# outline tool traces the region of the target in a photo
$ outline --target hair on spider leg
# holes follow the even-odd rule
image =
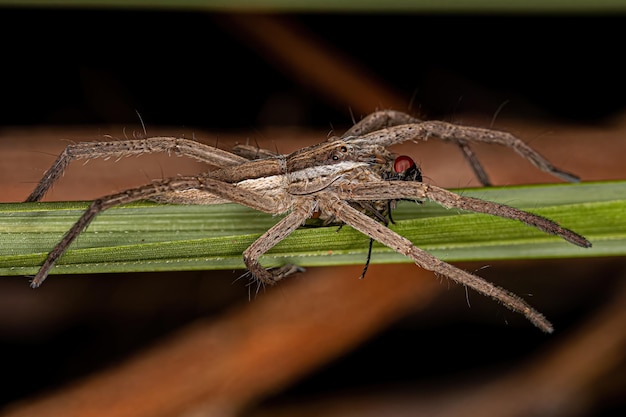
[[[136,108],[135,111],[135,112],[139,120],[143,130],[143,138],[148,137],[146,126],[142,117],[140,113]]]
[[[266,284],[262,281],[255,278],[253,274],[249,271],[248,271],[239,278],[244,277],[244,276],[248,278],[248,282],[249,283],[245,284],[248,290],[248,300],[251,301],[253,297],[252,296],[252,289],[256,286],[254,293],[254,297],[258,296],[261,291],[261,289],[265,290]]]
[[[250,301],[253,299],[251,289],[256,284],[255,296],[259,294],[261,288],[265,288],[265,283],[259,280],[257,280],[249,270],[247,270],[236,278],[232,282],[233,284],[245,278],[247,279],[247,283],[245,283],[245,287],[247,287],[248,293],[248,300]]]
[[[467,286],[463,286],[467,305],[470,309],[472,307],[471,305],[470,298],[469,289]],[[476,274],[477,272],[485,269],[490,268],[490,265],[482,265],[472,270],[472,273]]]
[[[470,298],[468,286],[464,286],[465,297],[468,308],[471,308]]]
[[[250,301],[252,298],[252,294],[251,290],[256,284],[255,297],[261,292],[261,289],[265,290],[269,284],[265,281],[256,277],[251,271],[247,271],[241,275],[232,282],[236,282],[243,278],[248,278],[248,283],[244,285],[248,288],[248,297]],[[295,274],[296,272],[300,273],[305,272],[305,268],[299,267],[293,265],[289,267],[295,270],[287,275]],[[270,270],[277,268],[268,268]]]
[[[511,102],[507,99],[500,103],[494,112],[491,118],[490,125],[489,123],[489,128],[494,128],[496,121],[496,120],[505,107]]]

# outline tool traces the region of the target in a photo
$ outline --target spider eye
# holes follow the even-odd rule
[[[336,150],[332,152],[330,156],[333,161],[337,161],[341,159],[344,159],[345,155],[346,152],[347,154],[348,148],[344,145],[342,145]]]
[[[403,173],[415,167],[416,165],[414,161],[410,157],[405,155],[401,155],[396,158],[394,162],[394,171],[397,173]]]

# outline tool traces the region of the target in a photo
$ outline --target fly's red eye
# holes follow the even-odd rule
[[[414,161],[409,157],[405,155],[401,155],[396,158],[394,162],[394,171],[397,173],[402,173],[412,168],[416,165]]]

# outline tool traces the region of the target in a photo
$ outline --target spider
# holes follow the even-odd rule
[[[442,188],[422,182],[421,173],[411,158],[392,154],[387,147],[409,140],[426,140],[432,137],[452,143],[459,147],[480,181],[489,186],[489,179],[469,146],[470,142],[482,142],[510,147],[541,170],[567,181],[579,181],[576,176],[556,168],[521,140],[506,132],[457,125],[440,121],[423,121],[401,112],[388,110],[373,113],[356,124],[343,135],[296,151],[288,155],[277,155],[267,152],[252,157],[240,149],[238,153],[229,152],[188,139],[169,137],[154,137],[142,139],[71,144],[63,151],[26,201],[39,201],[73,159],[136,155],[149,152],[164,152],[182,154],[218,168],[196,176],[184,176],[159,180],[95,200],[51,251],[31,282],[33,288],[40,286],[56,262],[70,245],[99,213],[111,207],[139,200],[150,200],[169,203],[196,204],[238,203],[263,212],[286,215],[262,235],[243,252],[244,263],[254,278],[264,284],[272,284],[302,269],[291,264],[267,270],[259,263],[260,257],[313,216],[348,225],[414,261],[419,266],[473,289],[502,303],[511,310],[522,314],[537,327],[546,332],[552,332],[552,326],[546,318],[518,296],[475,275],[453,266],[429,254],[387,227],[387,219],[395,202],[404,199],[418,201],[431,200],[445,207],[484,213],[520,221],[545,232],[557,235],[578,246],[590,247],[591,243],[582,236],[543,217],[501,204],[459,195]]]

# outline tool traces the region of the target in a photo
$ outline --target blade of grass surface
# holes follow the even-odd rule
[[[552,219],[590,239],[594,246],[589,249],[580,248],[517,222],[486,215],[448,210],[431,203],[418,204],[403,201],[394,213],[395,224],[390,227],[413,241],[416,245],[445,260],[473,260],[624,255],[626,251],[626,181],[611,182],[503,187],[457,190],[461,194],[499,202],[525,209]],[[279,219],[238,205],[194,206],[160,205],[146,202],[115,208],[101,214],[75,242],[53,270],[52,274],[75,273],[217,269],[243,268],[242,251]],[[49,251],[69,228],[87,206],[85,202],[63,202],[59,203],[12,203],[0,205],[0,275],[33,275]],[[369,238],[350,228],[325,227],[302,227],[262,258],[263,265],[272,266],[293,263],[304,266],[362,264],[366,257]],[[380,245],[375,245],[372,263],[409,262],[406,258]]]

